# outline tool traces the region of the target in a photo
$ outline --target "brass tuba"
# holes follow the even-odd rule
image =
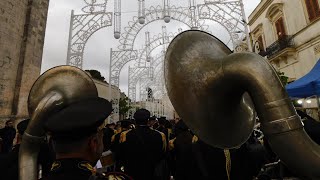
[[[45,131],[43,127],[46,121],[47,117],[69,104],[77,101],[83,98],[97,97],[98,93],[95,84],[87,73],[75,67],[69,66],[58,66],[47,71],[36,80],[30,92],[28,99],[28,109],[31,120],[23,136],[19,154],[19,180],[35,180],[38,178],[37,165],[38,167],[37,159],[41,143],[44,143],[45,135]]]
[[[302,177],[308,179],[320,179],[320,149],[318,145],[312,141],[305,131],[299,116],[297,114],[276,72],[270,64],[263,58],[256,54],[247,52],[239,53],[232,53],[221,41],[209,34],[199,31],[191,30],[179,34],[169,45],[165,58],[165,75],[167,92],[173,105],[177,112],[186,122],[195,133],[205,142],[215,147],[226,149],[237,147],[244,143],[249,137],[253,129],[255,122],[255,110],[261,122],[262,129],[268,140],[273,150],[288,167]]]

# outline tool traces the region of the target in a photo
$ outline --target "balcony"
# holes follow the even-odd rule
[[[281,52],[286,49],[290,49],[294,48],[294,45],[293,36],[289,35],[291,36],[285,35],[287,36],[284,36],[280,39],[275,42],[268,47],[267,46],[265,54],[269,60],[276,56]]]

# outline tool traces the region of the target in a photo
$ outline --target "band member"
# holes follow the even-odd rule
[[[16,135],[16,131],[14,127],[13,122],[12,120],[7,120],[5,126],[3,129],[0,129],[0,137],[2,140],[2,149],[0,149],[0,152],[3,153],[7,153],[11,152],[13,145],[13,140],[14,140]]]
[[[49,118],[45,126],[51,135],[56,156],[56,160],[52,165],[51,171],[45,180],[64,180],[75,179],[79,180],[98,179],[103,179],[108,178],[96,172],[93,167],[95,166],[103,151],[103,124],[105,120],[110,114],[112,110],[112,106],[110,102],[101,98],[89,98],[91,99],[82,100],[76,103],[71,104]]]
[[[135,112],[134,117],[136,124],[136,129],[129,130],[121,133],[120,137],[119,156],[124,159],[124,172],[131,176],[137,180],[146,180],[157,179],[155,174],[155,170],[157,165],[165,155],[166,147],[166,138],[164,134],[158,131],[152,130],[148,125],[148,121],[150,117],[150,112],[145,109],[140,109]]]
[[[119,150],[119,146],[121,146],[121,144],[119,144],[120,138],[121,133],[123,132],[131,129],[131,125],[134,123],[128,119],[127,119],[125,120],[120,121],[121,129],[122,130],[121,132],[116,134],[112,136],[110,150],[111,148],[112,153],[114,154],[114,158],[116,162],[115,163],[115,167],[116,171],[121,171],[121,167],[123,166],[122,160],[123,161],[122,157],[118,155]]]
[[[1,175],[4,179],[16,180],[20,179],[18,177],[19,174],[18,169],[18,159],[20,147],[22,141],[22,137],[27,127],[30,120],[31,119],[25,119],[18,123],[17,128],[17,133],[18,131],[16,145],[15,145],[10,153],[0,157],[0,168],[2,172]],[[53,153],[46,142],[45,142],[41,145],[38,160],[39,165],[41,165],[42,173],[43,177],[47,175],[50,169],[51,165],[52,162],[54,158],[54,154]]]

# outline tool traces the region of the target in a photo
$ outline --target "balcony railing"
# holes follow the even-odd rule
[[[287,35],[285,36],[284,36],[280,39],[275,42],[268,47],[266,49],[265,55],[269,58],[271,58],[278,54],[281,51],[287,48],[291,48],[295,46],[294,45],[293,36],[291,35]]]

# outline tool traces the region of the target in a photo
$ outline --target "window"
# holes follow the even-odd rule
[[[283,38],[286,34],[284,26],[284,22],[282,17],[279,18],[279,19],[275,21],[276,32],[278,37],[278,39],[279,39]]]
[[[287,31],[285,23],[285,17],[283,11],[283,3],[276,3],[272,5],[271,5],[268,10],[266,16],[266,18],[268,18],[273,26],[273,29],[275,34],[275,38],[279,40],[280,39],[285,38],[286,34],[287,36]]]
[[[306,5],[309,17],[309,20],[312,21],[316,19],[316,18],[320,16],[320,12],[318,0],[305,0]]]

